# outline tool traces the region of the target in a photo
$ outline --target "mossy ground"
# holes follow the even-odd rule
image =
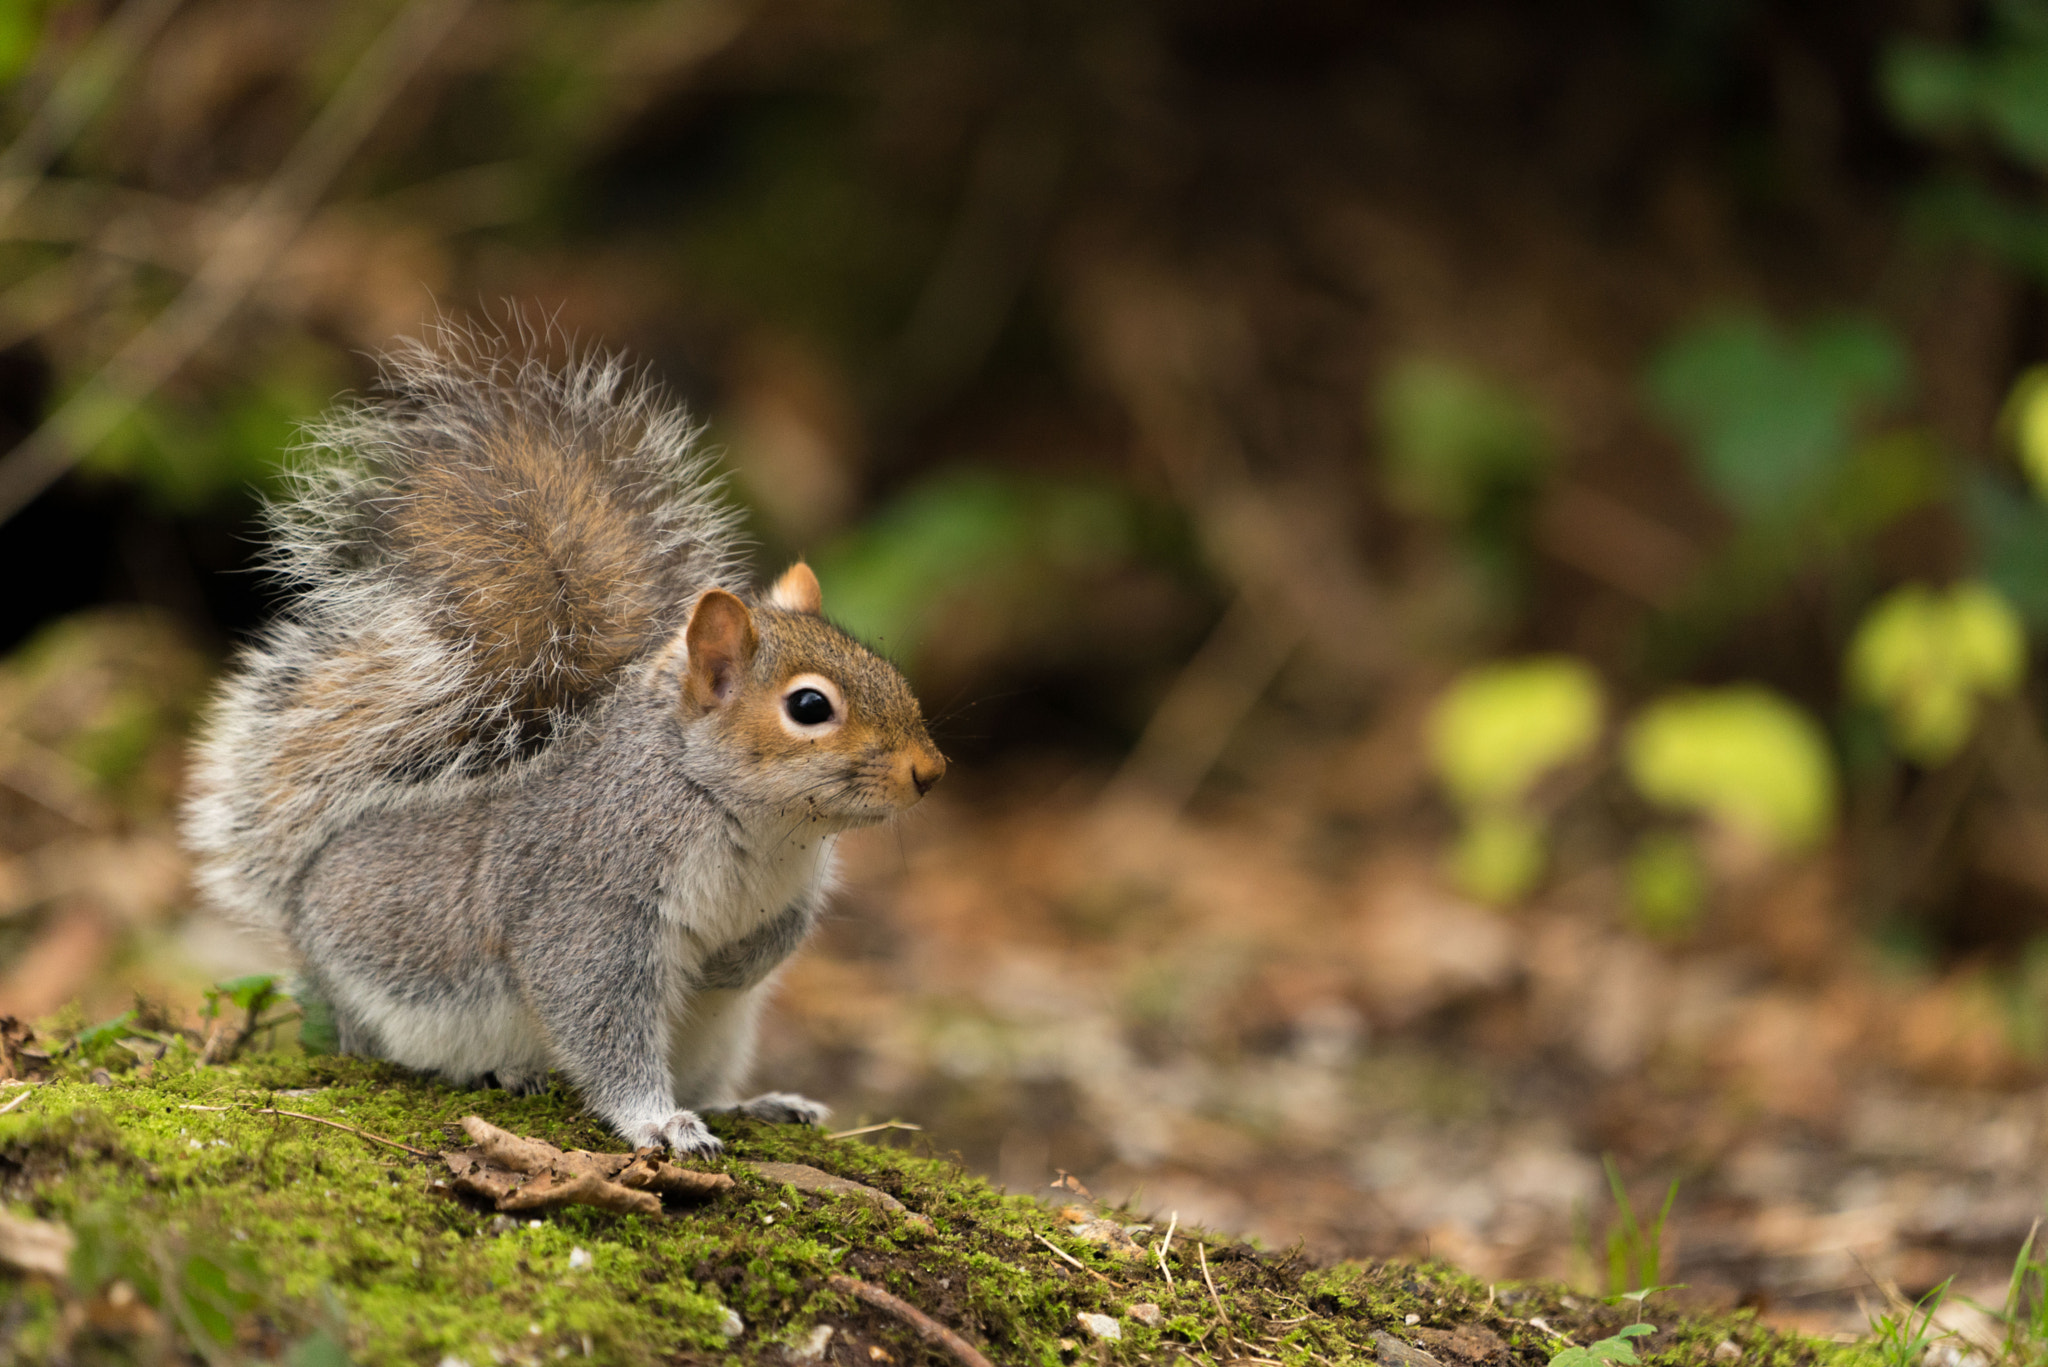
[[[1178,1231],[1163,1275],[1152,1233],[1141,1261],[1075,1239],[1054,1209],[1002,1193],[945,1161],[870,1138],[833,1140],[816,1131],[715,1119],[737,1187],[712,1202],[649,1218],[574,1208],[533,1221],[496,1215],[448,1194],[443,1165],[303,1119],[252,1113],[273,1106],[336,1119],[425,1150],[457,1146],[452,1124],[468,1113],[565,1147],[617,1148],[562,1089],[524,1099],[496,1091],[459,1092],[381,1065],[340,1058],[260,1058],[201,1070],[168,1057],[145,1077],[49,1081],[0,1122],[0,1182],[13,1213],[64,1222],[80,1237],[68,1285],[0,1277],[0,1331],[21,1363],[165,1360],[339,1362],[394,1363],[783,1361],[820,1326],[833,1326],[824,1360],[857,1364],[942,1362],[897,1320],[829,1289],[826,1277],[846,1272],[885,1287],[978,1344],[996,1364],[1261,1360],[1301,1364],[1394,1360],[1384,1333],[1453,1362],[1547,1363],[1561,1343],[1532,1320],[1583,1343],[1639,1317],[1544,1288],[1490,1287],[1438,1265],[1389,1264],[1324,1266],[1230,1242]],[[1727,1360],[1788,1365],[1824,1361],[1829,1349],[1769,1332],[1743,1316],[1675,1321],[1650,1310],[1660,1332],[1638,1344],[1647,1363]],[[739,1162],[746,1159],[803,1162],[891,1193],[930,1227],[856,1200],[768,1185]],[[1119,1317],[1122,1341],[1096,1344],[1076,1324],[1079,1311]],[[1128,1315],[1140,1301],[1163,1308],[1155,1328]],[[121,1281],[159,1311],[127,1310]],[[1482,1325],[1498,1342],[1444,1334]]]

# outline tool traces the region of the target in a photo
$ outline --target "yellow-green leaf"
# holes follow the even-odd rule
[[[1451,853],[1448,870],[1458,889],[1477,899],[1494,904],[1513,903],[1532,889],[1542,874],[1545,858],[1541,828],[1524,814],[1499,810],[1483,810],[1472,813]]]
[[[1893,743],[1910,759],[1929,765],[1947,761],[1966,743],[1975,726],[1979,697],[2012,693],[2023,677],[2026,659],[2024,630],[2016,612],[1996,591],[1981,583],[1965,582],[1944,593],[1919,585],[1902,586],[1868,611],[1851,644],[1846,668],[1852,691],[1883,709]]]
[[[1690,932],[1697,923],[1705,900],[1706,878],[1692,839],[1677,831],[1653,831],[1640,839],[1628,859],[1626,874],[1631,919],[1638,928],[1657,938],[1674,938]]]
[[[1630,778],[1648,799],[1676,810],[1699,813],[1741,829],[1773,847],[1785,850],[1810,845],[1825,837],[1833,823],[1836,795],[1834,766],[1821,729],[1798,707],[1767,689],[1749,685],[1677,693],[1647,707],[1633,721],[1624,740],[1624,759]]]
[[[2014,385],[2007,409],[2020,462],[2038,494],[2048,498],[2048,367],[2036,366],[2025,372]]]
[[[1498,663],[1471,669],[1456,679],[1435,707],[1428,726],[1429,754],[1434,773],[1454,799],[1468,808],[1517,802],[1544,773],[1590,752],[1599,735],[1603,708],[1600,686],[1592,670],[1579,660],[1558,656]]]

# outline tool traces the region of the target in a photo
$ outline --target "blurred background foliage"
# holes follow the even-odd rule
[[[34,853],[85,836],[162,844],[197,681],[274,607],[252,521],[297,423],[374,380],[373,352],[435,316],[545,320],[548,344],[623,348],[693,407],[745,507],[764,571],[808,555],[833,613],[905,664],[959,764],[947,800],[992,815],[1019,798],[1090,813],[1127,805],[1220,825],[1289,812],[1287,856],[1332,881],[1407,851],[1492,919],[1456,921],[1482,949],[1496,924],[1568,906],[1663,955],[1780,943],[1753,911],[1809,873],[1826,887],[1825,953],[1973,983],[1957,1000],[1997,1002],[2003,1077],[2048,1067],[2048,682],[2048,293],[2048,2],[1690,0],[1557,6],[1019,0],[20,0],[0,8],[0,575],[0,794],[12,874],[0,949],[24,955],[54,934],[77,887]],[[1079,943],[1152,914],[1156,884],[1115,878],[1057,910]],[[1383,1027],[1419,1012],[1391,987],[1361,1009]]]
[[[1458,885],[1505,905],[1541,886],[1557,803],[1600,801],[1644,916],[1669,933],[1715,883],[1673,819],[1731,826],[1768,849],[1847,848],[1897,841],[1921,790],[1970,757],[1984,706],[2033,729],[2028,634],[2048,630],[2048,387],[2035,369],[2048,145],[2048,6],[2027,0],[1789,14],[1762,4],[1595,6],[1518,57],[1527,20],[1478,4],[1427,21],[1368,6],[930,6],[881,0],[413,0],[412,4],[23,0],[0,23],[14,140],[0,163],[0,389],[10,594],[0,625],[31,673],[52,621],[99,603],[147,604],[215,655],[275,606],[252,566],[251,519],[301,421],[371,379],[374,350],[437,312],[545,322],[549,344],[625,347],[704,416],[768,561],[813,556],[841,618],[900,657],[944,711],[970,707],[950,744],[995,766],[1020,754],[1122,767],[1119,789],[1201,801],[1202,785],[1269,782],[1239,739],[1275,719],[1305,740],[1359,732],[1404,680],[1476,669],[1444,695],[1429,742],[1461,834],[1446,850]],[[1867,879],[1860,920],[1967,924],[1969,811],[2048,795],[1979,774],[1906,876]],[[355,127],[298,217],[237,217],[296,173],[325,122]],[[2048,928],[2048,851],[2018,917],[1992,935],[2017,947]],[[379,46],[412,22],[439,36],[379,86]],[[236,292],[219,269],[241,251],[265,263]],[[195,301],[205,321],[169,336],[161,324]],[[1204,688],[1235,703],[1175,713]],[[1609,108],[1571,103],[1614,78]]]

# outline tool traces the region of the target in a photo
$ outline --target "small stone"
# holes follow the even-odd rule
[[[66,1226],[45,1221],[18,1217],[0,1211],[0,1266],[22,1273],[39,1274],[56,1280],[69,1275],[69,1259],[75,1244],[75,1238]]]
[[[834,1327],[829,1325],[818,1325],[798,1344],[785,1348],[785,1354],[792,1362],[813,1363],[822,1361],[828,1345],[834,1333]]]
[[[1410,1313],[1404,1319],[1404,1324],[1410,1326],[1419,1325],[1421,1317],[1417,1314]]]
[[[730,1307],[721,1307],[720,1324],[719,1328],[722,1336],[728,1339],[739,1338],[745,1331],[745,1324],[741,1316]]]
[[[870,1345],[867,1350],[869,1359],[876,1362],[895,1362],[893,1355],[880,1345]]]
[[[1078,1340],[1063,1337],[1056,1341],[1060,1353],[1073,1353],[1078,1347]]]
[[[573,1247],[570,1253],[568,1263],[569,1267],[572,1271],[588,1269],[593,1265],[593,1258],[589,1251],[581,1247]]]
[[[1738,1360],[1742,1354],[1741,1348],[1731,1340],[1724,1340],[1713,1349],[1713,1358],[1718,1361],[1731,1361]]]
[[[465,1359],[450,1354],[442,1357],[435,1367],[471,1367]]]
[[[1158,1326],[1163,1321],[1163,1312],[1156,1303],[1142,1302],[1130,1306],[1127,1312],[1132,1319],[1149,1328]]]
[[[90,1081],[93,1085],[102,1087],[111,1086],[113,1082],[112,1074],[105,1068],[95,1068],[90,1075]]]
[[[1383,1367],[1441,1367],[1441,1360],[1428,1352],[1409,1344],[1381,1330],[1373,1335],[1373,1345],[1378,1363]]]
[[[1080,1240],[1102,1246],[1114,1256],[1140,1260],[1145,1256],[1142,1247],[1137,1244],[1126,1227],[1112,1220],[1096,1217],[1079,1206],[1067,1206],[1059,1212],[1060,1218],[1068,1222],[1069,1233]]]
[[[1086,1333],[1096,1340],[1107,1342],[1119,1341],[1122,1337],[1121,1326],[1115,1317],[1098,1313],[1082,1312],[1076,1315],[1077,1322]]]

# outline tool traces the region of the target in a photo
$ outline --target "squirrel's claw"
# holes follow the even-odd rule
[[[628,1127],[623,1136],[636,1147],[665,1147],[678,1156],[712,1157],[722,1151],[724,1145],[706,1126],[695,1112],[679,1110],[663,1122],[650,1122]]]

